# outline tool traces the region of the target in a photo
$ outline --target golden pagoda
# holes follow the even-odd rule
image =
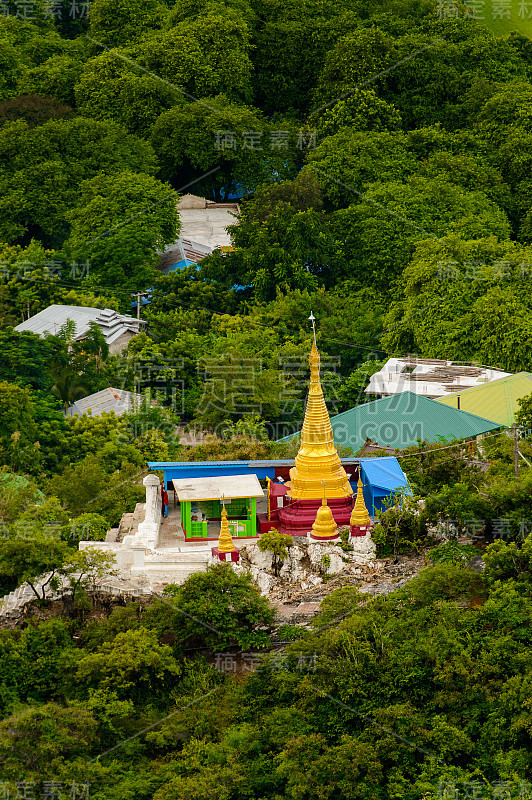
[[[330,508],[327,503],[326,497],[324,495],[321,506],[318,509],[315,520],[312,526],[311,535],[311,539],[330,540],[338,537],[338,529]]]
[[[332,428],[320,381],[320,359],[314,335],[314,340],[309,358],[311,376],[308,398],[302,430],[299,451],[295,459],[295,465],[290,471],[290,487],[288,493],[293,500],[313,500],[322,498],[322,481],[326,481],[328,499],[347,498],[353,494],[348,477],[342,465],[334,443]]]
[[[222,553],[227,552],[232,552],[237,549],[234,544],[231,535],[228,523],[225,505],[223,504],[221,514],[221,525],[218,543],[218,551]]]
[[[371,519],[364,500],[363,493],[363,484],[359,473],[357,488],[357,493],[354,507],[350,519],[350,527],[369,527],[371,524]]]

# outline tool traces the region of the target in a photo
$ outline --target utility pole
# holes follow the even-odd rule
[[[149,293],[145,292],[137,292],[132,294],[132,297],[136,297],[137,301],[137,312],[138,330],[140,334],[140,298],[147,295]]]
[[[517,478],[519,475],[519,453],[518,446],[517,425],[514,421],[513,425],[514,443],[514,463],[515,477]]]

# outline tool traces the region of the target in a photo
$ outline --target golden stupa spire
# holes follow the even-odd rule
[[[294,499],[317,499],[322,497],[322,480],[326,480],[328,498],[345,498],[353,494],[346,472],[341,464],[334,442],[332,429],[320,381],[320,359],[316,344],[314,318],[312,313],[310,318],[313,326],[313,342],[309,357],[310,371],[310,385],[301,436],[300,448],[295,460],[295,465],[290,471],[290,488],[288,494]]]
[[[359,475],[357,487],[357,494],[355,504],[350,519],[350,526],[369,526],[371,523],[371,519],[364,500],[363,493],[363,486],[359,470]]]
[[[317,538],[330,539],[338,536],[338,529],[330,508],[327,503],[325,488],[325,481],[322,481],[323,485],[323,494],[322,505],[318,508],[315,521],[312,526],[312,537]]]
[[[227,518],[227,512],[224,504],[222,505],[221,520],[221,525],[218,543],[218,552],[233,552],[236,548],[233,542],[230,531]]]

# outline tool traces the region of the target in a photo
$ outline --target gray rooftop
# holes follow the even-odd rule
[[[123,315],[111,309],[100,309],[87,307],[63,305],[52,305],[15,327],[15,330],[32,332],[42,336],[58,334],[62,326],[70,319],[75,323],[76,329],[74,340],[82,339],[89,330],[89,323],[96,322],[104,335],[109,346],[126,331],[138,332],[138,322],[133,316]],[[146,323],[141,320],[141,325]]]
[[[89,414],[93,416],[98,416],[106,412],[108,413],[113,412],[118,416],[131,411],[140,405],[143,399],[141,395],[132,393],[127,391],[109,387],[105,389],[78,400],[67,410],[66,415],[69,416]]]

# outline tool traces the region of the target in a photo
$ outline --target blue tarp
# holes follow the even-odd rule
[[[371,515],[375,516],[375,510],[384,510],[387,506],[388,499],[397,493],[412,494],[406,477],[396,457],[377,457],[373,458],[359,458],[361,475],[364,486],[363,490],[365,503]]]

